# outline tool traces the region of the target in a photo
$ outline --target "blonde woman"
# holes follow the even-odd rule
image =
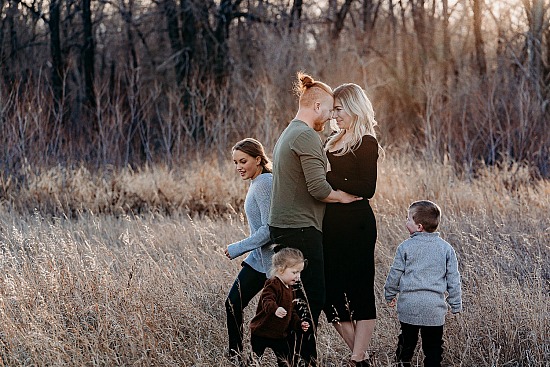
[[[369,346],[375,326],[376,314],[374,291],[374,251],[377,235],[376,221],[368,199],[372,198],[375,192],[377,177],[377,163],[379,147],[374,129],[376,122],[372,105],[362,88],[355,84],[348,83],[337,87],[334,92],[333,118],[336,122],[335,133],[326,141],[325,148],[330,167],[327,173],[327,180],[334,190],[341,190],[363,198],[363,200],[344,205],[337,203],[327,204],[323,225],[323,242],[325,265],[326,293],[325,314],[352,351],[351,361],[357,366],[370,366]]]

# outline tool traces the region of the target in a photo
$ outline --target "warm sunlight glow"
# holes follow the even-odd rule
[[[511,24],[517,25],[525,20],[525,11],[523,1],[519,0],[487,0],[485,3],[486,10],[497,20],[509,20]],[[526,2],[531,3],[531,0]],[[542,1],[544,0],[537,0]]]

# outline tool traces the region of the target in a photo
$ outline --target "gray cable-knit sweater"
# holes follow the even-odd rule
[[[386,301],[390,301],[395,298],[398,293],[397,308],[398,318],[402,322],[414,325],[427,326],[440,326],[444,324],[449,305],[452,313],[462,312],[461,283],[456,254],[451,245],[440,237],[438,232],[431,233],[425,232],[414,232],[410,238],[399,245],[384,287]]]
[[[228,246],[228,251],[232,259],[233,259],[247,252],[251,251],[244,261],[254,269],[263,273],[267,273],[271,264],[271,260],[273,253],[270,244],[270,236],[268,222],[271,201],[272,183],[273,177],[271,173],[262,173],[252,180],[246,196],[244,206],[250,230],[250,236],[240,241],[234,243]]]

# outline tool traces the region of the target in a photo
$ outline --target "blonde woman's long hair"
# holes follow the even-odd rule
[[[376,133],[374,128],[377,124],[372,104],[363,90],[359,85],[352,83],[347,83],[339,86],[334,90],[334,99],[339,101],[346,113],[352,116],[353,120],[348,132],[352,134],[350,141],[346,142],[341,150],[334,154],[339,156],[344,155],[355,150],[360,146],[363,135],[370,135],[376,138]],[[338,131],[336,127],[332,126],[337,132],[328,139],[324,149],[327,151],[331,150],[339,140],[347,133],[343,130]]]

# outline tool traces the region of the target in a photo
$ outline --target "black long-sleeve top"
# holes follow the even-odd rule
[[[377,140],[372,135],[364,135],[362,139],[360,146],[354,151],[341,156],[333,155],[337,152],[326,152],[330,163],[331,169],[327,174],[327,180],[334,190],[341,190],[351,194],[363,197],[363,200],[348,204],[330,204],[333,205],[344,205],[350,209],[358,209],[369,205],[368,199],[372,198],[376,190],[377,172],[378,146]]]

